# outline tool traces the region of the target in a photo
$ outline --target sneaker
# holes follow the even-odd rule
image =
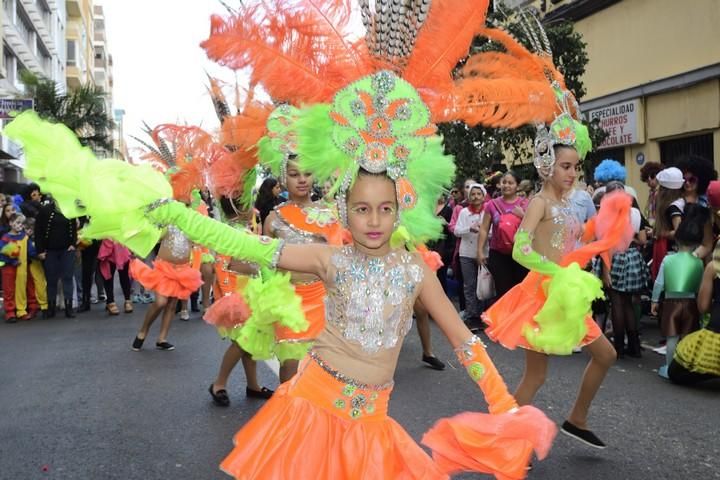
[[[667,348],[666,345],[662,345],[662,346],[655,348],[653,348],[653,351],[658,354],[664,356],[665,356],[667,352]]]
[[[155,347],[159,350],[167,351],[171,351],[175,349],[174,345],[173,345],[166,341],[162,342],[157,342]]]
[[[435,356],[431,356],[423,355],[422,360],[424,362],[431,368],[437,370],[444,370],[445,368],[445,364],[437,358]]]
[[[133,294],[131,298],[131,299],[133,303],[138,304],[143,303],[143,299],[141,295],[139,294]]]
[[[100,302],[106,302],[107,298],[107,296],[103,293],[104,294],[100,294],[98,298]]]
[[[140,339],[140,338],[136,336],[133,342],[131,347],[133,351],[140,351],[143,345],[144,341],[144,339]]]
[[[567,421],[562,424],[561,432],[593,448],[600,449],[605,449],[606,446],[592,431],[579,428]]]
[[[155,296],[149,293],[146,293],[142,298],[142,303],[146,304],[150,304],[154,302],[155,300]]]
[[[90,302],[92,303],[90,304],[95,304],[99,303],[99,301],[97,297],[95,296],[91,296]]]
[[[179,316],[180,320],[187,321],[189,321],[190,318],[189,313],[187,310],[181,310]]]

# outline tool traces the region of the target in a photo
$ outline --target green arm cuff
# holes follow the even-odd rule
[[[194,242],[208,247],[219,253],[256,263],[263,267],[275,268],[281,252],[283,243],[281,240],[251,234],[238,230],[197,213],[179,202],[169,201],[156,206],[152,205],[146,215],[154,222],[163,225],[173,224],[180,228],[188,238]]]
[[[518,230],[515,236],[512,258],[517,262],[526,268],[544,275],[553,276],[562,268],[559,265],[549,260],[532,249],[532,239],[529,233],[523,230]]]

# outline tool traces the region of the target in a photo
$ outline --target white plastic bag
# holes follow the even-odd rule
[[[478,271],[476,294],[479,300],[488,300],[494,297],[496,293],[493,277],[485,265],[481,265]]]

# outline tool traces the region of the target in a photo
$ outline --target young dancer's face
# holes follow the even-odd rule
[[[552,176],[550,177],[550,181],[559,189],[564,192],[570,191],[573,187],[578,175],[577,168],[578,170],[579,158],[578,153],[572,148],[558,148],[555,153],[556,160]]]
[[[289,161],[287,165],[286,182],[287,189],[290,196],[296,199],[302,199],[309,196],[313,182],[313,178],[311,173],[301,171],[298,166],[297,162],[293,161]]]
[[[365,253],[373,255],[383,255],[389,251],[389,243],[397,216],[397,205],[395,185],[392,180],[384,176],[359,175],[349,192],[347,200],[348,214],[348,227],[352,235],[356,248]]]

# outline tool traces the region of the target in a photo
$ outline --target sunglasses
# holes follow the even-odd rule
[[[458,190],[453,190],[449,192],[451,193],[449,194],[454,195],[459,193]]]
[[[688,175],[688,176],[684,178],[684,182],[689,184],[693,184],[697,183],[698,179],[696,176],[692,175]]]

